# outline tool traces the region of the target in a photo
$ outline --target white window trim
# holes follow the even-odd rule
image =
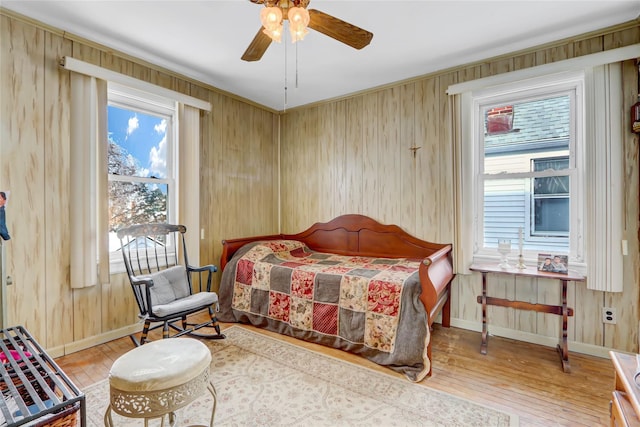
[[[569,262],[572,269],[586,275],[583,241],[584,229],[583,181],[579,175],[579,171],[583,170],[581,150],[577,150],[576,141],[583,139],[583,98],[584,72],[567,72],[527,80],[526,82],[511,82],[504,85],[498,85],[471,93],[473,120],[463,122],[463,127],[471,125],[473,128],[462,132],[473,135],[470,140],[474,150],[468,150],[462,154],[472,156],[474,175],[474,198],[473,202],[474,222],[473,263],[493,263],[499,261],[499,255],[494,247],[484,247],[484,223],[483,219],[484,193],[484,179],[509,179],[538,177],[548,175],[544,172],[511,173],[507,174],[484,174],[484,155],[480,141],[483,141],[483,106],[487,104],[513,103],[515,98],[519,102],[524,99],[535,98],[550,94],[565,93],[571,95],[574,111],[571,118],[571,131],[570,148],[572,163],[566,173],[570,178],[572,186],[578,186],[570,192],[571,207],[570,211],[571,237],[569,243]],[[523,250],[524,262],[529,265],[536,265],[538,251]],[[512,249],[511,258],[517,257],[517,245]]]
[[[67,70],[97,78],[111,83],[115,83],[147,93],[154,94],[172,99],[183,104],[188,105],[206,111],[211,111],[211,104],[206,101],[168,89],[104,68],[67,56],[62,58],[60,65]]]

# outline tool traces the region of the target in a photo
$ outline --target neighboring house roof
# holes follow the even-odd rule
[[[508,132],[485,134],[485,155],[493,154],[518,153],[543,149],[554,150],[567,149],[569,145],[570,123],[570,100],[568,95],[558,97],[541,99],[513,104],[513,129]]]

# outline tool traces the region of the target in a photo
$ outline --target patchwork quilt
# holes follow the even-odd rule
[[[421,290],[418,273],[420,260],[347,256],[312,251],[302,242],[287,240],[253,242],[240,249],[225,269],[219,291],[221,310],[218,318],[223,321],[242,321],[307,340],[361,354],[377,363],[391,365],[414,381],[429,364],[426,354],[426,344],[429,338],[424,307],[419,299]]]

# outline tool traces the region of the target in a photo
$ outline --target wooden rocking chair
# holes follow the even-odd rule
[[[204,338],[223,339],[215,312],[219,311],[217,294],[211,291],[212,275],[217,271],[217,267],[213,265],[198,267],[189,265],[185,239],[186,227],[182,225],[160,224],[141,224],[122,228],[117,232],[126,269],[139,310],[139,317],[145,322],[139,342],[134,334],[130,336],[136,347],[146,342],[149,331],[161,327],[163,328],[163,338],[170,338],[169,329],[176,331],[171,337],[175,337],[187,334]],[[207,309],[210,320],[203,323],[188,323],[187,316]],[[203,333],[195,331],[207,327],[215,328],[215,333]],[[193,292],[195,284],[200,292]],[[160,323],[152,327],[152,323]]]

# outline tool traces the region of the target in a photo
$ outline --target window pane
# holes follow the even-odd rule
[[[559,177],[548,177],[536,178],[534,181],[534,195],[569,195],[569,176],[561,176]]]
[[[157,247],[155,246],[164,247],[165,245],[165,236],[159,236],[159,239],[148,237],[144,237],[140,236],[126,243],[123,242],[125,248],[133,250],[138,250],[151,249]],[[119,245],[117,250],[121,250],[122,246]]]
[[[487,247],[497,247],[497,241],[501,238],[509,238],[516,242],[519,237],[519,228],[525,226],[527,215],[527,198],[530,194],[527,190],[530,181],[527,179],[490,179],[485,181],[484,194],[484,245]]]
[[[109,228],[112,232],[116,231],[122,227],[141,223],[166,222],[167,216],[167,202],[168,186],[165,184],[111,181],[109,184]]]
[[[560,157],[562,158],[540,159],[534,159],[534,165],[533,170],[536,172],[548,170],[565,170],[569,168],[569,157]]]
[[[569,155],[571,103],[569,95],[562,95],[508,104],[512,109],[512,127],[508,132],[488,133],[490,112],[495,111],[498,106],[489,105],[484,108],[484,169],[486,173],[515,172],[529,172],[531,166],[529,162],[533,158],[559,156],[565,156]],[[552,160],[547,163],[541,163],[538,170],[555,169],[565,169],[569,166],[567,162],[565,167],[561,160]]]
[[[534,208],[534,234],[539,235],[552,235],[557,236],[568,235],[569,231],[569,197],[561,198],[539,198],[535,199]]]
[[[108,173],[113,174],[131,176],[167,178],[167,122],[165,118],[110,105],[108,111],[109,152],[108,159]]]

